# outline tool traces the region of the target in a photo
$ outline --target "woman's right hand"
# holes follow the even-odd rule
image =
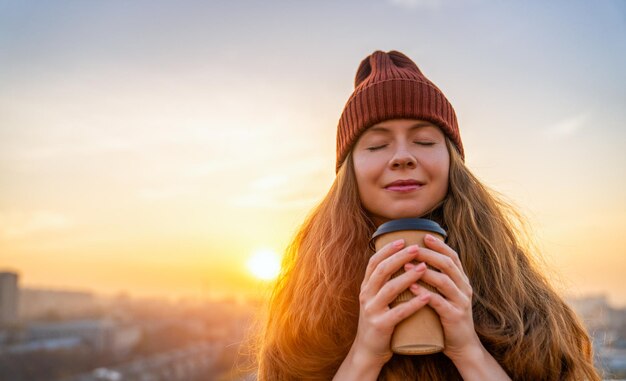
[[[413,284],[425,273],[426,265],[422,263],[413,267],[400,276],[391,279],[392,275],[402,268],[407,263],[415,259],[418,250],[416,244],[404,248],[404,240],[399,240],[385,245],[370,258],[362,284],[359,298],[360,302],[360,309],[357,333],[351,350],[353,356],[360,358],[364,362],[381,367],[391,359],[392,353],[390,347],[391,337],[395,326],[400,322],[421,308],[427,303],[427,299],[423,299],[418,296],[410,300],[390,308],[389,304],[401,293],[406,290]]]

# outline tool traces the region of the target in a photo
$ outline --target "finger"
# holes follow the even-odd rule
[[[451,301],[452,303],[457,304],[463,303],[467,298],[466,294],[445,274],[431,269],[428,269],[421,277],[421,281],[433,287],[447,299]]]
[[[426,234],[424,238],[424,242],[427,247],[440,253],[450,258],[457,267],[463,272],[463,267],[459,257],[457,253],[444,242],[440,240],[429,234]]]
[[[445,319],[451,317],[454,310],[454,308],[449,301],[448,301],[442,296],[425,288],[418,285],[414,285],[410,287],[411,291],[416,294],[416,298],[420,298],[425,300],[426,304],[430,305],[440,317],[440,318]]]
[[[413,298],[408,301],[399,304],[395,306],[385,313],[385,317],[391,323],[395,326],[403,320],[410,316],[423,307],[428,303],[428,296],[424,297],[425,296],[421,295]]]
[[[372,273],[376,268],[380,262],[392,255],[401,249],[404,245],[404,239],[400,239],[389,243],[385,245],[373,255],[370,257],[364,278],[363,284],[367,283]]]
[[[366,287],[370,287],[376,294],[390,278],[395,273],[402,268],[403,265],[415,259],[415,256],[418,250],[418,245],[411,245],[403,249],[380,262],[373,272]]]
[[[457,287],[466,292],[470,286],[469,285],[469,280],[463,270],[457,266],[451,258],[436,251],[431,250],[427,248],[420,248],[415,258],[419,261],[423,261],[435,268],[448,275],[457,286]]]
[[[378,308],[389,305],[393,300],[397,298],[399,294],[406,290],[419,279],[426,272],[426,266],[423,262],[422,264],[415,266],[408,271],[406,271],[401,275],[390,280],[383,286],[373,300],[374,306]]]
[[[467,310],[471,316],[471,302],[467,299],[457,304],[452,303],[441,295],[431,291],[424,287],[415,284],[410,287],[410,289],[417,297],[421,297],[427,299],[427,302],[443,320],[454,321]]]

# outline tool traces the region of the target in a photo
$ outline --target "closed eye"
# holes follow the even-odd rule
[[[426,146],[431,146],[435,144],[434,142],[418,141],[414,141],[415,144]]]
[[[387,144],[384,145],[369,147],[366,149],[372,152],[383,148],[387,146]]]

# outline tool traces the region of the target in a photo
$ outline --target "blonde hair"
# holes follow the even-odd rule
[[[550,285],[532,261],[530,245],[520,237],[524,236],[520,216],[513,207],[483,185],[467,168],[453,144],[446,138],[450,158],[449,189],[443,203],[426,217],[437,221],[448,233],[447,244],[458,252],[473,289],[473,315],[476,332],[486,348],[514,380],[601,380],[594,367],[590,339],[577,317]],[[358,296],[365,269],[372,252],[367,243],[376,228],[359,200],[352,159],[349,155],[340,169],[327,195],[306,219],[286,252],[282,272],[270,298],[267,319],[258,336],[258,380],[330,380],[346,356],[355,338],[359,312]],[[427,356],[408,356],[394,355],[381,371],[379,380],[462,380],[451,360],[441,353]]]

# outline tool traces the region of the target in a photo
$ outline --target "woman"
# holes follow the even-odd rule
[[[532,262],[530,248],[522,241],[516,212],[479,182],[464,164],[464,153],[454,110],[441,91],[421,73],[417,66],[402,53],[376,51],[362,61],[356,73],[355,90],[345,106],[337,131],[337,176],[328,194],[306,220],[287,251],[282,273],[271,298],[268,318],[260,339],[258,380],[509,380],[600,380],[593,366],[590,339],[575,315]],[[434,355],[404,356],[390,352],[390,338],[396,323],[428,304],[440,315],[445,337],[445,351]],[[392,243],[373,253],[367,245],[376,227],[388,220],[405,217],[424,217],[437,221],[448,233],[447,241],[425,240],[426,247],[406,246],[403,241]],[[389,308],[390,301],[407,288],[416,295],[411,301]],[[418,279],[437,288],[440,294],[433,293],[417,284]],[[430,265],[439,271],[410,263],[415,260]],[[400,268],[407,270],[402,276],[390,278]]]

